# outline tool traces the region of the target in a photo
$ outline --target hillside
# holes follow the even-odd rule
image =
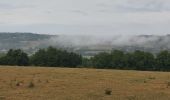
[[[49,39],[53,36],[49,35],[36,34],[30,33],[0,33],[0,50],[1,52],[5,52],[9,50],[10,49],[17,49],[19,48],[31,53],[32,52],[33,52],[37,49],[42,48],[47,46],[45,44],[44,46],[44,41],[50,40]]]
[[[15,49],[19,48],[22,49],[28,53],[30,53],[34,52],[40,48],[45,48],[49,46],[53,46],[55,47],[62,48],[79,53],[85,56],[92,56],[98,53],[103,52],[109,52],[114,49],[130,52],[137,50],[147,51],[149,52],[156,53],[162,50],[170,50],[170,35],[164,35],[160,36],[156,35],[144,35],[124,36],[100,36],[80,35],[46,35],[42,34],[26,33],[0,33],[0,52],[6,52],[11,48]]]
[[[111,70],[89,69],[83,69],[59,68],[55,68],[21,67],[14,67],[0,66],[0,76],[4,76],[0,78],[0,100],[48,100],[105,100],[170,100],[170,86],[169,82],[170,78],[170,73],[162,72],[152,72],[130,71]],[[106,93],[107,91],[111,91],[111,94]]]

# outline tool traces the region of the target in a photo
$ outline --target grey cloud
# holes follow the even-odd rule
[[[116,2],[112,1],[114,2],[110,2],[100,3],[95,6],[97,6],[101,8],[101,9],[97,11],[102,12],[124,12],[122,13],[129,12],[157,12],[166,11],[170,11],[170,6],[166,4],[169,4],[170,2],[165,0],[164,1],[162,0],[139,0],[141,1],[135,0],[125,0],[125,1],[120,3],[120,2],[116,4]]]
[[[82,0],[84,1],[78,0],[10,0],[0,0],[0,27],[1,31],[20,32],[30,32],[47,33],[70,34],[120,34],[118,33],[125,34],[164,34],[170,33],[169,25],[170,19],[170,0]]]
[[[32,5],[20,5],[14,4],[4,3],[0,3],[0,9],[3,10],[1,9],[6,10],[11,10],[23,8],[32,8],[36,6]]]
[[[160,1],[161,2],[155,1],[149,1],[151,2],[147,2],[141,3],[143,2],[139,3],[133,2],[128,2],[128,4],[126,5],[121,5],[117,6],[117,9],[124,11],[137,12],[142,12],[140,11],[145,12],[158,12],[166,10],[168,10],[168,8],[164,8],[164,3]]]
[[[87,16],[89,14],[87,12],[79,10],[72,10],[71,12],[83,15],[83,16]]]
[[[118,24],[114,26],[104,25],[74,25],[56,24],[42,24],[24,25],[20,25],[8,26],[0,25],[0,27],[1,31],[8,32],[31,32],[40,33],[44,33],[49,34],[47,33],[56,34],[74,35],[106,35],[106,36],[122,34],[122,35],[137,34],[135,35],[146,34],[166,34],[170,33],[170,29],[168,28],[169,24],[165,25],[156,25],[150,24],[152,25],[142,24],[144,25],[138,24],[133,24],[135,23],[127,24],[129,23],[125,24],[121,23],[123,24]]]

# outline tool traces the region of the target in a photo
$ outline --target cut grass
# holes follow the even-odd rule
[[[0,100],[58,100],[170,100],[170,88],[166,88],[169,87],[170,73],[166,72],[147,72],[142,71],[108,70],[93,69],[75,68],[76,69],[68,68],[49,68],[39,67],[41,68],[35,67],[16,67],[0,66]]]

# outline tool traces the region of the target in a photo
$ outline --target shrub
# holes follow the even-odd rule
[[[106,89],[105,92],[106,95],[111,95],[112,91],[111,89]]]
[[[34,83],[31,81],[28,86],[28,88],[32,88],[35,87]]]

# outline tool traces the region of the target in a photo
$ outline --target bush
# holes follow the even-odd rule
[[[106,89],[105,92],[106,95],[111,95],[112,91],[111,89]]]
[[[34,88],[35,86],[33,82],[31,81],[28,86],[28,88]]]

